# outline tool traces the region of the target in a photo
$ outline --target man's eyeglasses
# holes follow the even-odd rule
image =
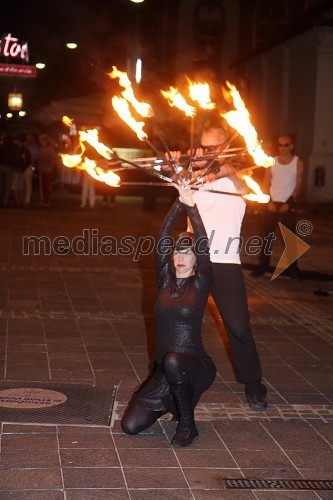
[[[217,151],[217,149],[223,144],[213,145],[204,145],[200,144],[199,148],[200,148],[205,152],[213,152]]]
[[[288,147],[292,145],[289,143],[278,143],[278,147]]]

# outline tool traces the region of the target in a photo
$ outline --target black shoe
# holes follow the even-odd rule
[[[260,269],[256,269],[258,270],[253,270],[250,274],[251,277],[256,278],[263,276],[265,273],[266,272]]]
[[[251,396],[247,395],[247,399],[250,409],[256,412],[263,412],[267,410],[267,404],[266,397],[263,395],[260,396],[254,395]]]
[[[172,439],[171,444],[176,447],[184,447],[188,446],[194,442],[198,437],[198,432],[194,421],[187,425],[181,424],[178,425],[176,433]]]
[[[259,380],[255,381],[257,382],[251,383],[247,383],[245,389],[245,393],[249,406],[253,411],[260,412],[264,412],[267,408],[267,403],[266,399],[267,389],[265,385]]]
[[[198,438],[198,432],[195,424],[194,415],[194,409],[192,405],[192,398],[193,390],[190,382],[183,382],[176,384],[170,384],[170,388],[176,408],[178,417],[178,424],[176,433],[170,442],[174,446],[189,446],[194,440]]]

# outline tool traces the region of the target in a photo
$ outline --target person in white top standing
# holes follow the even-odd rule
[[[265,172],[263,191],[269,194],[271,198],[265,213],[263,232],[265,238],[271,238],[273,235],[279,221],[288,229],[294,233],[296,229],[296,201],[301,191],[303,180],[304,164],[302,160],[293,153],[294,145],[291,135],[282,135],[278,137],[278,155],[274,157],[275,164]],[[271,250],[265,247],[261,254],[259,267],[252,274],[253,277],[263,276],[268,269],[271,254]],[[296,259],[289,267],[289,274],[292,279],[299,279],[300,275]]]
[[[239,253],[240,237],[241,228],[246,206],[244,199],[239,196],[226,195],[200,191],[195,191],[193,196],[206,230],[210,245],[210,258],[212,263],[213,279],[211,293],[222,319],[229,340],[234,368],[237,381],[245,385],[245,394],[250,408],[259,412],[265,411],[267,407],[266,396],[267,390],[262,381],[262,368],[250,326],[250,322],[247,299]],[[244,182],[240,180],[231,166],[216,161],[213,166],[213,172],[206,175],[203,179],[206,188],[208,180],[212,189],[236,194],[241,187],[243,192]],[[217,127],[211,127],[204,131],[201,140],[201,145],[197,152],[198,158],[207,152],[217,152],[219,147],[225,143],[227,138],[224,129]],[[172,156],[177,159],[181,152],[172,152]],[[199,162],[200,168],[204,168],[204,161]]]

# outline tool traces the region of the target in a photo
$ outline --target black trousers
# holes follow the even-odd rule
[[[177,413],[175,404],[168,385],[175,385],[184,382],[188,383],[192,392],[192,409],[196,407],[202,393],[206,391],[214,381],[216,373],[216,369],[214,364],[208,357],[204,358],[200,358],[188,354],[175,352],[168,352],[163,359],[163,365],[156,363],[150,376],[134,394],[126,409],[121,422],[122,430],[127,434],[137,434],[148,428],[161,416],[169,411],[175,414]],[[156,410],[156,403],[160,398],[160,403]]]
[[[275,234],[274,233],[279,221],[289,230],[294,233],[296,232],[296,210],[297,209],[293,208],[282,214],[270,212],[267,209],[264,216],[263,229],[263,238],[267,241],[271,234]],[[260,255],[260,259],[259,270],[263,272],[267,271],[269,265],[271,254],[271,248],[267,249],[264,244],[262,251]],[[297,270],[297,259],[289,267],[290,272]],[[275,202],[275,204],[278,208],[283,204]]]
[[[251,330],[246,293],[241,264],[213,263],[213,284],[211,290],[212,296],[220,314],[229,339],[232,354],[235,365],[237,378],[238,382],[246,384],[245,390],[248,395],[258,395],[264,388],[261,382],[262,373],[261,364]]]

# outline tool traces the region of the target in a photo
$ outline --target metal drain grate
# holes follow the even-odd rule
[[[225,488],[230,489],[265,489],[288,490],[333,490],[333,480],[291,480],[268,479],[264,480],[258,479],[223,479],[222,482]]]
[[[20,381],[0,381],[0,421],[8,423],[29,423],[102,426],[110,426],[113,407],[117,386],[99,386],[91,385],[52,383]]]

